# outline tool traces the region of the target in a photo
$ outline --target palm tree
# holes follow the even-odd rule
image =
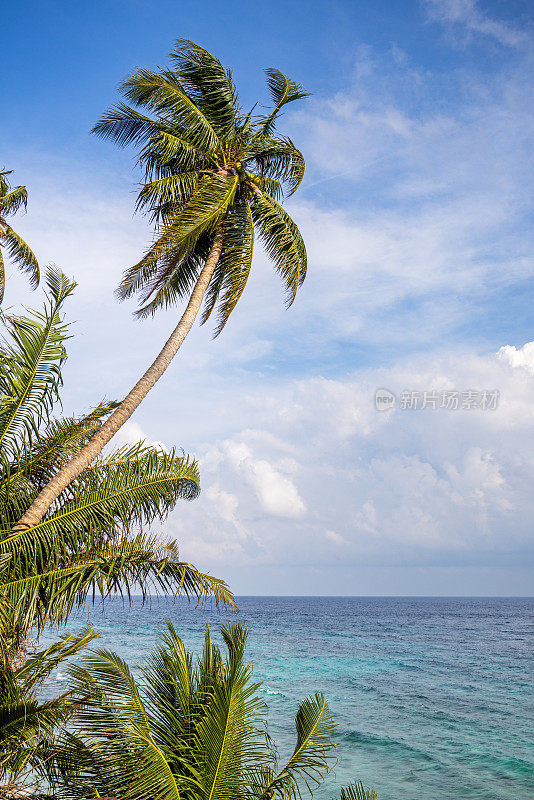
[[[244,290],[252,265],[255,230],[285,285],[289,306],[306,275],[306,249],[298,227],[279,203],[285,187],[291,195],[299,186],[304,174],[304,158],[290,139],[276,134],[275,127],[279,112],[289,103],[307,95],[300,85],[273,68],[266,71],[274,108],[262,115],[242,111],[230,71],[202,47],[182,39],[171,54],[172,68],[155,71],[139,69],[122,83],[123,94],[134,106],[121,103],[109,110],[95,127],[95,132],[124,146],[132,143],[141,146],[139,159],[146,180],[138,196],[138,207],[148,213],[158,228],[154,241],[138,264],[127,270],[117,292],[121,300],[139,293],[142,305],[138,312],[141,317],[188,298],[183,316],[150,367],[81,451],[52,478],[19,521],[20,526],[36,525],[62,491],[89,465],[132,414],[170,364],[192,326],[205,299],[203,322],[218,308],[217,334],[221,331]]]
[[[54,669],[65,659],[73,656],[98,636],[91,627],[78,636],[66,635],[57,642],[42,651],[23,659],[21,663],[11,664],[0,671],[0,792],[2,797],[22,796],[29,791],[25,784],[27,778],[50,782],[54,775],[54,767],[61,756],[56,737],[57,728],[66,724],[73,716],[80,704],[71,689],[47,701],[39,700],[38,693],[41,685]]]
[[[357,782],[346,787],[341,788],[339,796],[340,800],[378,800],[378,797],[376,793],[373,789],[365,789],[362,782]]]
[[[232,595],[224,583],[179,560],[176,542],[147,534],[142,529],[156,519],[163,520],[179,498],[192,499],[198,494],[198,467],[190,458],[139,444],[111,452],[72,482],[38,526],[12,534],[11,527],[49,479],[94,433],[117,404],[104,402],[84,416],[55,418],[51,414],[59,395],[68,329],[61,318],[62,306],[76,285],[52,268],[46,275],[48,294],[43,311],[6,319],[9,334],[0,349],[0,796],[14,790],[21,777],[47,774],[58,760],[59,745],[55,744],[54,727],[70,719],[77,706],[68,692],[45,703],[37,701],[36,688],[60,661],[81,649],[96,636],[90,629],[79,637],[67,636],[43,652],[28,658],[30,629],[37,637],[46,625],[64,623],[73,607],[82,605],[90,595],[105,597],[118,592],[130,598],[133,589],[145,598],[156,591],[198,598],[213,597],[217,605],[233,605]]]
[[[233,604],[232,596],[224,582],[202,573],[179,559],[176,542],[148,534],[142,529],[156,519],[163,520],[179,498],[192,499],[199,493],[198,465],[188,457],[140,444],[112,451],[70,484],[38,526],[12,533],[12,526],[50,478],[92,436],[115,405],[102,403],[83,417],[53,419],[53,404],[58,400],[68,329],[61,317],[63,303],[76,286],[56,270],[49,270],[46,277],[49,293],[43,311],[8,319],[9,335],[0,350],[0,669],[12,667],[31,627],[39,633],[46,624],[64,622],[73,607],[84,603],[90,591],[104,597],[116,592],[141,591],[145,597],[155,590],[198,597],[214,596],[216,603]]]
[[[170,623],[141,672],[142,680],[136,680],[127,664],[116,654],[102,649],[87,655],[82,665],[73,665],[69,671],[84,703],[74,721],[70,763],[76,767],[67,778],[72,797],[109,797],[132,800],[231,800],[241,798],[264,800],[281,797],[291,800],[300,797],[303,787],[310,789],[321,782],[335,756],[335,748],[331,740],[335,726],[326,701],[319,693],[300,703],[296,717],[296,742],[293,754],[285,763],[279,764],[266,728],[264,716],[265,705],[257,693],[261,685],[252,681],[252,667],[244,661],[247,632],[242,623],[222,627],[222,636],[227,649],[226,659],[213,641],[207,627],[201,656],[195,660]]]
[[[2,302],[5,288],[5,267],[2,248],[4,246],[12,260],[23,270],[29,274],[31,284],[34,288],[38,285],[40,277],[37,259],[30,247],[13,229],[6,220],[6,216],[14,213],[22,206],[27,207],[27,190],[23,185],[11,188],[7,177],[12,172],[4,170],[0,173],[0,303]]]

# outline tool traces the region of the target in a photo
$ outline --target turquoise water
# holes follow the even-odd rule
[[[533,696],[532,692],[534,609],[533,599],[317,598],[240,597],[240,616],[249,624],[249,654],[269,708],[270,729],[282,757],[289,754],[294,743],[294,716],[298,700],[315,691],[324,692],[339,723],[336,739],[340,757],[334,773],[314,796],[322,800],[334,797],[338,786],[358,778],[375,787],[381,800],[526,800],[534,797]],[[71,617],[69,629],[75,630],[88,619],[102,633],[101,645],[116,650],[134,666],[150,648],[167,618],[172,620],[188,646],[196,649],[202,636],[204,619],[213,626],[235,614],[221,614],[162,599],[143,609],[137,601],[131,609],[114,600],[102,615],[97,609]],[[61,687],[65,675],[56,672],[47,691]]]

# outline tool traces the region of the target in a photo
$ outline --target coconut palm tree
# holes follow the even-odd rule
[[[339,800],[378,800],[378,797],[376,793],[373,789],[365,789],[362,782],[357,782],[346,787],[341,788],[339,798]]]
[[[179,592],[201,598],[211,594],[217,602],[232,603],[232,596],[224,583],[179,560],[176,542],[147,534],[142,527],[166,516],[180,498],[193,499],[199,492],[198,464],[186,456],[139,444],[110,452],[72,482],[38,526],[12,533],[12,526],[50,478],[92,436],[116,404],[102,403],[83,417],[54,419],[52,412],[59,395],[68,329],[61,317],[62,305],[76,286],[57,270],[47,271],[48,298],[43,311],[8,319],[8,337],[0,349],[0,667],[14,663],[31,627],[38,631],[51,622],[63,622],[73,607],[84,603],[89,591],[105,596],[115,592],[150,591]]]
[[[7,176],[12,173],[3,169],[0,173],[0,303],[2,302],[5,288],[5,265],[2,250],[3,246],[12,260],[23,270],[29,274],[31,284],[34,288],[38,285],[40,277],[37,259],[30,247],[14,230],[8,223],[6,219],[8,215],[13,214],[23,206],[27,207],[27,189],[23,186],[11,187]]]
[[[211,596],[217,604],[233,605],[232,595],[224,583],[179,560],[177,542],[147,534],[142,527],[165,517],[179,498],[192,499],[199,493],[198,465],[188,457],[139,444],[110,452],[70,484],[38,526],[12,534],[11,527],[49,479],[94,433],[117,404],[104,402],[84,416],[55,418],[52,413],[59,396],[68,328],[62,320],[62,306],[76,285],[52,268],[46,275],[48,294],[43,311],[6,319],[7,336],[0,348],[0,797],[13,790],[24,776],[44,775],[57,761],[60,748],[54,741],[54,728],[70,719],[77,706],[68,692],[47,702],[40,702],[35,694],[41,682],[61,660],[76,653],[96,636],[91,629],[78,637],[67,636],[43,652],[29,657],[29,631],[38,636],[46,625],[65,623],[72,609],[96,594],[103,599],[116,592],[130,596],[133,589],[147,598],[154,590],[201,599]]]
[[[3,668],[0,672],[0,793],[2,797],[24,796],[29,790],[25,783],[29,776],[35,786],[36,780],[48,782],[54,775],[54,769],[61,755],[56,738],[56,732],[59,726],[65,726],[80,706],[71,689],[49,700],[39,699],[39,691],[43,682],[64,659],[71,657],[89,644],[97,635],[91,627],[78,636],[67,635],[44,650]]]
[[[230,70],[224,68],[218,59],[195,43],[180,39],[170,56],[172,68],[154,71],[139,69],[124,81],[122,91],[131,105],[120,103],[109,110],[95,127],[95,132],[122,145],[137,144],[145,181],[138,195],[138,207],[149,215],[156,226],[156,237],[139,263],[127,270],[117,292],[122,300],[137,293],[142,301],[138,314],[144,316],[182,300],[187,301],[182,317],[153,363],[83,449],[47,484],[20,520],[20,526],[36,525],[60,493],[88,466],[132,414],[169,365],[192,326],[204,300],[204,323],[217,308],[218,318],[216,333],[221,331],[244,290],[251,269],[256,231],[286,288],[288,305],[292,302],[306,275],[306,250],[299,229],[280,204],[284,188],[291,194],[300,186],[304,173],[304,157],[290,139],[277,134],[275,128],[279,113],[289,103],[306,96],[301,86],[275,69],[266,70],[273,107],[264,114],[245,113],[240,106]]]
[[[70,740],[72,751],[70,762],[74,767],[68,779],[71,796],[86,797],[108,796],[122,800],[228,800],[240,798],[267,800],[277,797],[295,800],[304,788],[310,789],[321,782],[335,756],[335,749],[331,739],[335,726],[326,701],[319,693],[300,703],[296,717],[296,743],[293,753],[286,762],[278,763],[265,723],[265,705],[258,693],[261,685],[252,681],[252,667],[244,661],[247,630],[240,623],[221,628],[227,651],[225,659],[207,629],[201,656],[196,659],[187,651],[172,625],[168,624],[159,644],[145,663],[140,679],[136,679],[129,667],[118,655],[102,649],[87,655],[81,665],[73,665],[69,671],[84,703],[72,726],[77,738]]]

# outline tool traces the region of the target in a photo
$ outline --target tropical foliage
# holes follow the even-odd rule
[[[361,781],[340,789],[339,800],[378,800],[378,797],[376,793],[373,789],[365,789]]]
[[[25,662],[30,631],[37,635],[47,624],[64,622],[73,608],[84,603],[88,596],[140,592],[146,597],[154,590],[201,599],[211,595],[217,603],[232,604],[231,594],[224,582],[196,570],[192,565],[180,561],[176,542],[146,533],[144,527],[165,517],[179,498],[192,499],[199,493],[199,475],[195,460],[140,443],[109,452],[70,484],[38,526],[13,530],[13,526],[44,484],[91,436],[116,404],[103,402],[84,416],[55,418],[52,413],[59,398],[68,329],[62,318],[62,306],[76,286],[57,270],[49,270],[46,277],[48,292],[43,310],[5,319],[8,334],[0,348],[0,683],[0,752],[5,773],[9,752],[13,757],[10,780],[33,761],[23,748],[10,746],[20,735],[27,738],[28,754],[39,748],[34,733],[46,739],[54,719],[67,713],[66,698],[57,698],[52,705],[39,706],[32,692],[60,655],[87,642],[87,636]]]
[[[207,320],[214,308],[218,308],[217,334],[221,331],[245,288],[252,264],[255,230],[285,285],[289,304],[306,276],[306,250],[297,226],[280,204],[285,188],[291,195],[302,182],[305,165],[303,155],[290,139],[276,133],[277,117],[286,105],[307,95],[301,86],[275,69],[267,69],[267,83],[274,107],[262,114],[246,113],[240,106],[231,71],[205,49],[189,40],[179,40],[170,55],[171,68],[154,71],[140,68],[123,82],[122,91],[129,104],[121,103],[108,110],[93,130],[123,146],[133,143],[140,148],[139,160],[146,178],[138,196],[138,207],[149,214],[157,226],[157,236],[139,263],[127,270],[117,293],[122,300],[138,292],[143,306],[136,312],[142,317],[188,296],[213,245],[217,230],[222,234],[222,248],[207,291],[203,320]]]
[[[200,658],[194,659],[170,623],[167,630],[141,670],[141,678],[136,680],[129,666],[116,654],[101,649],[86,656],[83,664],[71,666],[70,673],[84,704],[74,723],[75,737],[71,738],[71,765],[77,765],[78,772],[69,776],[70,785],[76,785],[78,798],[103,796],[141,800],[228,800],[232,798],[299,798],[303,789],[311,789],[321,782],[335,756],[335,749],[331,739],[335,726],[326,701],[319,693],[300,703],[296,717],[296,741],[294,751],[287,761],[278,764],[273,745],[267,733],[264,716],[265,706],[259,695],[260,684],[253,682],[252,669],[244,660],[247,631],[241,623],[221,628],[227,652],[225,658],[207,630]]]
[[[62,759],[61,746],[56,734],[59,726],[64,726],[73,716],[79,706],[79,702],[70,690],[47,701],[40,700],[38,696],[40,688],[45,680],[61,661],[76,654],[97,636],[90,627],[78,637],[68,635],[44,650],[21,659],[19,663],[5,664],[0,672],[0,796],[16,795],[23,787],[22,780],[28,776],[44,785],[53,783],[56,763]]]
[[[13,262],[20,268],[29,274],[31,286],[36,287],[39,282],[39,266],[35,255],[29,246],[16,232],[7,221],[7,216],[14,214],[22,207],[27,208],[27,190],[23,185],[11,188],[8,177],[12,172],[4,170],[0,173],[0,303],[2,302],[5,288],[5,263],[3,255],[3,247]]]
[[[172,68],[154,71],[140,69],[124,81],[122,89],[130,105],[122,103],[110,109],[93,130],[121,145],[137,144],[145,180],[138,197],[138,206],[150,215],[156,227],[156,238],[140,262],[126,272],[117,294],[123,299],[139,292],[142,305],[137,314],[143,316],[188,297],[188,302],[180,320],[154,361],[93,437],[43,488],[21,517],[20,525],[36,526],[65,489],[92,463],[124,423],[128,420],[171,363],[195,321],[204,300],[203,322],[218,308],[217,334],[221,331],[245,288],[252,265],[255,230],[284,282],[289,305],[306,275],[306,248],[297,226],[280,204],[284,189],[293,194],[304,176],[304,157],[289,138],[276,134],[276,123],[282,108],[306,95],[301,86],[275,69],[266,70],[273,106],[264,114],[245,113],[240,106],[230,70],[223,67],[219,60],[195,43],[180,39],[171,55]]]

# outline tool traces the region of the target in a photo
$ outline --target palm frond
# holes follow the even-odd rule
[[[218,322],[215,332],[215,336],[219,335],[223,329],[244,290],[251,270],[254,245],[254,227],[249,202],[233,207],[224,220],[224,249],[211,285],[208,289],[202,323],[206,322],[219,299]]]
[[[95,742],[102,741],[102,747],[93,748],[97,758],[101,749],[106,761],[106,779],[120,796],[130,796],[133,788],[135,798],[142,800],[157,797],[166,800],[181,800],[178,785],[164,752],[152,735],[147,711],[136,682],[126,662],[114,653],[104,650],[99,650],[87,656],[83,668],[75,665],[69,670],[71,676],[89,698],[78,718],[78,730]],[[109,742],[108,732],[113,729],[113,741]],[[107,738],[109,745],[103,745]]]
[[[19,186],[3,194],[0,189],[0,211],[2,214],[9,213],[13,214],[21,207],[27,208],[28,193],[25,186]]]
[[[305,161],[301,152],[289,138],[271,137],[266,138],[260,137],[253,140],[244,154],[244,160],[254,166],[253,171],[259,174],[260,181],[269,178],[283,183],[287,183],[289,187],[289,195],[293,194],[301,184],[305,173]]]
[[[246,634],[244,627],[239,624],[223,628],[223,636],[228,649],[225,681],[218,680],[213,683],[209,701],[206,705],[203,717],[197,726],[193,740],[193,746],[202,756],[202,796],[208,800],[228,800],[245,792],[246,767],[266,760],[268,756],[265,745],[265,736],[258,713],[265,706],[256,694],[260,684],[251,683],[251,667],[243,662]]]
[[[138,444],[115,451],[111,456],[86,469],[70,486],[65,497],[59,497],[58,508],[36,526],[10,533],[4,529],[4,538],[0,540],[0,553],[16,545],[31,547],[37,542],[41,548],[48,542],[61,549],[61,543],[77,542],[80,531],[89,530],[99,531],[103,530],[114,531],[119,526],[129,527],[136,524],[143,525],[163,517],[179,498],[192,500],[199,494],[199,475],[197,462],[187,456],[179,457],[173,451],[167,452]]]
[[[373,789],[365,789],[362,782],[358,782],[341,788],[339,796],[340,800],[378,800],[378,797],[376,793]]]
[[[21,666],[13,671],[13,677],[24,691],[29,691],[40,685],[60,663],[78,653],[99,636],[92,626],[88,626],[80,635],[76,636],[69,634],[64,635],[58,640],[44,650],[30,655]]]
[[[115,106],[106,110],[101,118],[94,126],[92,131],[104,139],[112,139],[119,147],[124,147],[130,144],[136,144],[148,141],[159,136],[161,132],[162,126],[160,122],[140,113],[135,109],[119,101]]]
[[[121,85],[121,90],[128,100],[139,106],[143,106],[169,122],[169,126],[177,125],[182,136],[189,145],[203,152],[212,151],[217,146],[219,139],[211,123],[205,114],[183,88],[175,73],[169,70],[153,71],[139,68],[134,74],[125,79]]]
[[[175,259],[177,263],[190,253],[201,235],[214,229],[219,221],[223,217],[232,201],[240,179],[235,175],[225,176],[211,175],[204,177],[188,200],[164,227],[162,233],[151,246],[142,260],[126,272],[117,292],[120,299],[127,298],[144,286],[155,276],[160,259]]]
[[[3,300],[5,289],[5,264],[2,251],[2,247],[0,245],[0,304]]]
[[[109,796],[157,800],[233,800],[237,798],[271,800],[276,795],[290,799],[300,797],[303,787],[311,788],[321,780],[333,755],[333,745],[329,739],[334,725],[322,694],[301,703],[297,717],[297,744],[291,760],[275,774],[275,754],[265,726],[264,713],[266,708],[258,693],[260,684],[252,682],[252,666],[245,661],[247,630],[241,623],[222,627],[221,631],[227,653],[225,658],[211,636],[207,625],[201,655],[195,661],[170,623],[160,641],[141,670],[141,680],[136,680],[126,663],[118,655],[100,650],[86,656],[81,664],[69,668],[78,696],[86,700],[75,722],[74,733],[86,749],[82,784]]]
[[[266,192],[257,192],[251,204],[251,211],[254,222],[268,254],[284,281],[287,291],[287,301],[288,307],[292,303],[299,287],[303,282],[306,276],[307,258],[305,245],[299,230],[294,222],[284,209],[271,197]]]
[[[147,178],[163,175],[173,174],[173,168],[179,172],[190,171],[199,166],[203,165],[210,156],[203,151],[197,149],[189,144],[176,126],[169,129],[166,125],[159,123],[157,132],[147,139],[146,144],[139,157],[139,161],[145,168]]]
[[[39,265],[35,255],[27,243],[8,225],[4,225],[2,239],[6,244],[6,248],[10,257],[15,263],[20,268],[28,274],[30,278],[30,285],[34,288],[39,284],[40,276]]]
[[[0,776],[9,775],[12,782],[16,782],[25,771],[32,770],[43,778],[47,772],[45,764],[50,757],[50,742],[58,725],[63,725],[70,720],[81,703],[72,697],[72,693],[68,691],[46,702],[39,701],[37,691],[41,684],[63,660],[74,655],[89,644],[97,636],[92,628],[88,628],[78,636],[67,635],[43,651],[22,659],[22,663],[18,665],[10,662],[3,650],[3,663],[0,672]]]
[[[233,596],[224,581],[197,570],[193,565],[180,561],[176,544],[173,540],[165,541],[140,533],[135,536],[123,535],[109,542],[103,540],[99,546],[83,548],[67,557],[57,557],[50,565],[42,564],[32,571],[28,569],[26,560],[16,553],[8,577],[1,583],[0,596],[9,603],[12,626],[12,638],[21,639],[32,625],[39,630],[52,623],[58,623],[67,618],[73,608],[83,605],[89,596],[99,595],[103,599],[116,594],[130,598],[133,591],[142,591],[143,601],[158,593],[196,599],[198,604],[212,598],[217,607],[235,606]]]
[[[199,177],[197,171],[173,174],[146,183],[139,193],[137,200],[137,209],[147,209],[157,220],[165,216],[165,209],[169,206],[176,208],[177,205],[182,205],[190,199],[199,182]]]
[[[269,135],[272,131],[274,127],[275,121],[282,107],[287,104],[296,100],[309,96],[302,86],[283,74],[278,69],[270,68],[265,70],[267,77],[267,83],[270,91],[271,97],[275,105],[274,109],[266,116],[260,119],[260,131],[262,135]]]
[[[64,342],[67,337],[67,327],[61,321],[60,311],[63,303],[76,286],[58,270],[52,268],[47,271],[48,300],[43,312],[35,312],[29,317],[12,317],[8,319],[10,339],[1,349],[0,380],[0,446],[5,452],[15,454],[17,439],[21,435],[29,438],[37,432],[38,425],[45,419],[58,395],[58,390],[61,383],[61,366],[66,356]]]
[[[221,139],[230,139],[235,131],[236,121],[237,95],[230,71],[225,69],[219,60],[202,47],[191,41],[184,39],[179,39],[169,57],[175,66],[177,76],[187,93],[204,113]]]
[[[335,759],[332,749],[331,738],[336,726],[324,696],[318,693],[307,699],[299,706],[295,721],[297,733],[297,741],[295,749],[291,757],[269,784],[264,793],[264,798],[269,798],[275,793],[286,798],[301,798],[301,781],[312,795],[314,786],[322,782],[328,763]]]
[[[31,477],[32,482],[40,489],[52,477],[53,473],[65,465],[97,431],[106,417],[117,407],[118,403],[114,402],[102,402],[86,415],[79,417],[72,417],[50,420],[40,434],[38,440],[32,444],[19,463],[18,471]],[[0,479],[0,492],[3,483]]]
[[[152,315],[160,308],[166,308],[188,296],[193,287],[212,246],[213,236],[208,233],[203,233],[198,239],[194,247],[182,258],[180,253],[172,252],[166,253],[159,259],[156,271],[150,281],[145,284],[141,299],[144,304],[135,312],[135,316],[142,318]]]

